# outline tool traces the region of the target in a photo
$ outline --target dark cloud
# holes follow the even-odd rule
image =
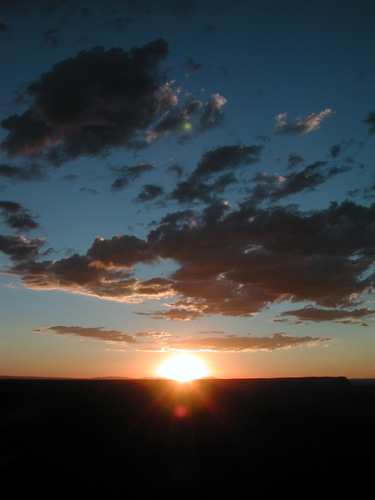
[[[112,185],[112,190],[115,191],[123,190],[142,175],[153,170],[154,168],[151,164],[143,163],[133,167],[124,166],[119,168],[112,168],[112,171],[116,174],[116,178]]]
[[[52,28],[43,32],[42,37],[44,42],[45,42],[51,47],[57,47],[61,44],[61,40],[59,37],[60,29],[56,28]]]
[[[147,241],[142,240],[134,236],[122,235],[117,235],[110,239],[96,238],[93,244],[87,253],[90,258],[103,264],[108,265],[127,267],[131,268],[134,265],[139,262],[146,262],[150,263],[159,259],[150,248]]]
[[[151,316],[154,319],[173,320],[184,321],[188,321],[197,319],[201,314],[198,310],[187,309],[181,308],[183,309],[172,307],[166,311],[160,311],[153,313],[143,313],[143,315]]]
[[[372,112],[369,112],[363,121],[365,124],[369,125],[369,134],[374,134],[375,132],[375,111],[370,111]]]
[[[158,185],[150,184],[145,184],[147,185],[143,185],[141,192],[139,194],[136,199],[137,202],[144,202],[151,201],[160,196],[164,193],[164,191],[162,187]]]
[[[25,231],[29,231],[38,228],[39,224],[35,221],[28,210],[22,207],[22,205],[18,203],[9,201],[0,201],[0,211],[3,217],[3,222],[10,227],[14,229]]]
[[[16,213],[20,211],[21,211],[22,207],[19,203],[15,202],[7,201],[0,201],[0,210],[2,210],[6,212],[7,213]]]
[[[304,162],[303,158],[299,155],[293,153],[289,156],[288,160],[288,164],[287,168],[289,169],[293,169],[299,164]]]
[[[37,238],[28,240],[21,236],[6,236],[0,235],[0,250],[7,255],[14,261],[21,261],[29,259],[37,258],[39,255],[39,251],[40,247],[44,244],[44,240]]]
[[[216,148],[203,154],[195,169],[186,180],[180,181],[172,192],[169,197],[181,203],[189,203],[196,200],[202,202],[208,203],[213,201],[217,195],[225,191],[228,186],[237,182],[237,180],[231,172],[217,177],[209,183],[206,179],[227,170],[233,170],[256,163],[259,159],[263,146],[251,145],[253,146],[231,145]]]
[[[332,157],[337,158],[339,155],[341,151],[341,146],[339,145],[334,145],[330,147],[330,154]]]
[[[340,204],[333,203],[326,209],[302,212],[293,206],[260,208],[245,202],[234,210],[226,203],[215,201],[199,213],[189,210],[167,214],[144,240],[128,235],[118,235],[110,239],[97,238],[86,255],[77,255],[54,261],[37,262],[28,255],[18,255],[18,259],[29,259],[13,266],[12,272],[21,275],[23,283],[30,288],[58,288],[115,300],[139,301],[144,297],[171,297],[166,309],[148,314],[165,319],[193,319],[203,315],[217,314],[248,317],[256,314],[270,304],[287,300],[294,302],[311,302],[314,306],[354,311],[363,294],[369,291],[374,281],[372,271],[375,255],[375,204],[368,207],[347,201]],[[152,280],[142,281],[128,274],[138,263],[152,264],[165,259],[174,261],[177,267],[168,278],[156,277]],[[14,255],[3,245],[5,253]],[[12,241],[26,245],[24,240]]]
[[[301,135],[317,130],[320,126],[321,121],[325,118],[330,116],[333,112],[329,109],[325,109],[319,113],[313,113],[305,118],[297,118],[291,120],[287,118],[287,113],[283,113],[276,116],[276,123],[275,127],[276,133],[281,134],[290,134]]]
[[[279,349],[288,349],[306,344],[311,345],[315,345],[320,342],[326,342],[331,339],[313,338],[308,336],[304,337],[292,337],[282,333],[278,333],[268,337],[234,336],[236,335],[204,338],[193,338],[181,340],[167,341],[167,345],[172,349],[195,351],[237,352],[256,351],[271,351]]]
[[[252,180],[256,185],[250,190],[253,203],[258,203],[265,200],[276,201],[285,197],[305,191],[312,191],[319,185],[325,182],[329,179],[341,173],[347,172],[350,168],[345,166],[341,167],[327,167],[327,162],[321,161],[317,161],[309,165],[299,172],[294,171],[286,175],[282,176],[276,174],[270,175],[266,173],[257,173]]]
[[[106,50],[101,46],[79,52],[74,56],[57,63],[37,80],[27,86],[25,93],[31,103],[21,115],[14,114],[3,119],[1,123],[7,134],[1,145],[9,157],[37,154],[50,164],[58,165],[84,155],[94,156],[107,154],[111,148],[125,148],[137,150],[148,146],[150,142],[172,132],[180,132],[182,142],[218,124],[222,116],[222,107],[227,99],[214,93],[205,105],[190,96],[179,104],[179,90],[174,90],[172,84],[166,81],[166,74],[159,66],[168,53],[168,43],[160,38],[141,47],[133,47],[128,52],[119,47]],[[56,32],[48,29],[44,36],[51,44],[55,40]],[[193,124],[188,121],[202,107]]]
[[[230,185],[237,182],[236,178],[231,174],[224,174],[211,183],[201,181],[199,177],[195,176],[191,176],[185,181],[179,182],[174,190],[170,193],[169,198],[177,201],[180,203],[190,203],[196,201],[208,203],[212,201]]]
[[[169,166],[167,170],[168,172],[172,172],[176,174],[179,179],[183,174],[183,170],[181,166],[177,164],[172,164],[174,165]]]
[[[22,115],[12,115],[2,121],[2,125],[8,133],[1,147],[12,157],[48,148],[52,150],[55,161],[72,159],[85,154],[91,155],[102,154],[110,147],[126,146],[133,139],[148,127],[158,116],[172,107],[171,95],[161,91],[162,76],[159,70],[159,63],[168,54],[168,45],[162,38],[140,47],[134,47],[128,52],[120,48],[113,48],[106,50],[101,46],[79,52],[75,57],[71,57],[54,65],[51,71],[44,73],[39,79],[28,86],[26,92],[34,101]]]
[[[114,330],[104,330],[104,327],[91,327],[69,326],[54,326],[50,327],[44,327],[40,329],[34,329],[34,333],[51,333],[61,335],[65,335],[104,342],[108,343],[135,344],[139,343],[135,337],[125,334],[122,332]]]
[[[244,204],[239,210],[233,211],[224,206],[205,211],[201,216],[165,221],[149,234],[149,241],[162,257],[174,259],[181,267],[170,277],[175,280],[174,289],[184,298],[179,309],[207,314],[252,315],[270,303],[288,298],[294,301],[312,300],[318,304],[331,307],[350,303],[352,295],[364,293],[371,286],[372,278],[363,275],[371,269],[375,252],[374,227],[375,204],[368,208],[349,202],[332,204],[329,209],[302,214],[291,207],[279,207],[263,210]]]
[[[189,57],[186,62],[186,64],[187,68],[191,71],[196,71],[200,69],[204,66],[202,63],[196,63],[192,57]]]
[[[343,140],[338,144],[334,144],[334,145],[330,147],[329,152],[330,150],[330,156],[336,159],[337,158],[345,151],[354,144],[354,139],[349,139],[351,140]]]
[[[357,188],[353,190],[349,190],[347,194],[352,198],[361,195],[364,199],[369,200],[373,200],[375,197],[375,174],[372,179],[371,184],[366,186],[362,188]]]
[[[231,169],[235,169],[241,166],[246,166],[259,161],[260,154],[264,146],[252,145],[253,146],[232,145],[229,146],[223,146],[204,153],[192,175],[195,177],[200,177],[204,178],[213,174],[219,173],[225,170]]]
[[[14,166],[7,164],[0,164],[0,177],[15,181],[26,181],[24,182],[33,181],[37,181],[45,179],[46,175],[40,166],[36,164],[29,164],[24,167]]]
[[[305,321],[310,321],[317,322],[337,320],[350,319],[350,320],[362,318],[375,314],[375,312],[368,307],[364,307],[357,309],[350,310],[342,309],[323,309],[310,306],[295,310],[281,312],[280,316],[293,316]]]

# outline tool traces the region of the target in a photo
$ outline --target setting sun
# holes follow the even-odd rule
[[[175,380],[181,382],[186,382],[208,376],[208,368],[200,359],[194,356],[186,354],[181,354],[169,358],[159,367],[158,372],[159,376]]]

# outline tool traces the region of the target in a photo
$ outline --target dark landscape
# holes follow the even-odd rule
[[[365,498],[360,492],[366,483],[372,481],[374,472],[375,402],[375,384],[371,381],[352,381],[341,377],[337,378],[239,379],[208,379],[182,384],[167,380],[114,380],[0,379],[1,412],[0,419],[0,466],[2,491],[15,493],[26,486],[31,491],[70,492],[99,493],[108,498],[118,497],[145,498],[156,493],[162,498],[186,498],[196,491],[211,498],[213,491],[232,492],[231,498],[247,498],[256,493],[272,490],[300,493],[300,499],[311,490],[353,492],[353,498]],[[130,489],[136,487],[137,495],[129,494]],[[14,498],[8,494],[2,498]]]

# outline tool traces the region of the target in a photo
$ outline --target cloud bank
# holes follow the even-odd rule
[[[221,202],[212,203],[200,212],[185,210],[169,214],[143,239],[128,235],[117,235],[112,238],[96,238],[85,255],[76,254],[56,261],[40,260],[39,250],[42,240],[26,240],[20,237],[1,237],[0,247],[14,262],[9,272],[20,275],[24,285],[30,288],[45,289],[58,289],[92,295],[110,300],[134,302],[152,298],[170,298],[162,310],[145,313],[158,318],[187,320],[206,315],[219,314],[227,316],[253,316],[271,304],[287,300],[298,302],[308,301],[320,308],[334,308],[340,311],[351,310],[373,286],[374,278],[372,269],[375,253],[375,204],[367,207],[347,201],[340,204],[334,202],[326,209],[302,212],[293,206],[260,208],[249,202],[243,202],[237,210]],[[167,277],[157,277],[143,281],[134,276],[137,263],[154,264],[167,259],[174,261],[178,267]]]

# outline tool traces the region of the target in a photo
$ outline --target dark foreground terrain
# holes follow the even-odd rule
[[[230,498],[248,498],[271,491],[304,498],[314,491],[324,498],[344,492],[355,498],[365,498],[368,485],[373,483],[375,471],[375,385],[353,383],[344,378],[312,378],[307,379],[229,380],[202,380],[184,384],[163,380],[0,380],[0,487],[5,499],[18,497],[17,492],[26,488],[29,493],[48,493],[51,498],[60,493],[81,493],[84,499],[95,493],[105,498],[191,498],[192,493],[200,498],[216,498],[216,491]]]

